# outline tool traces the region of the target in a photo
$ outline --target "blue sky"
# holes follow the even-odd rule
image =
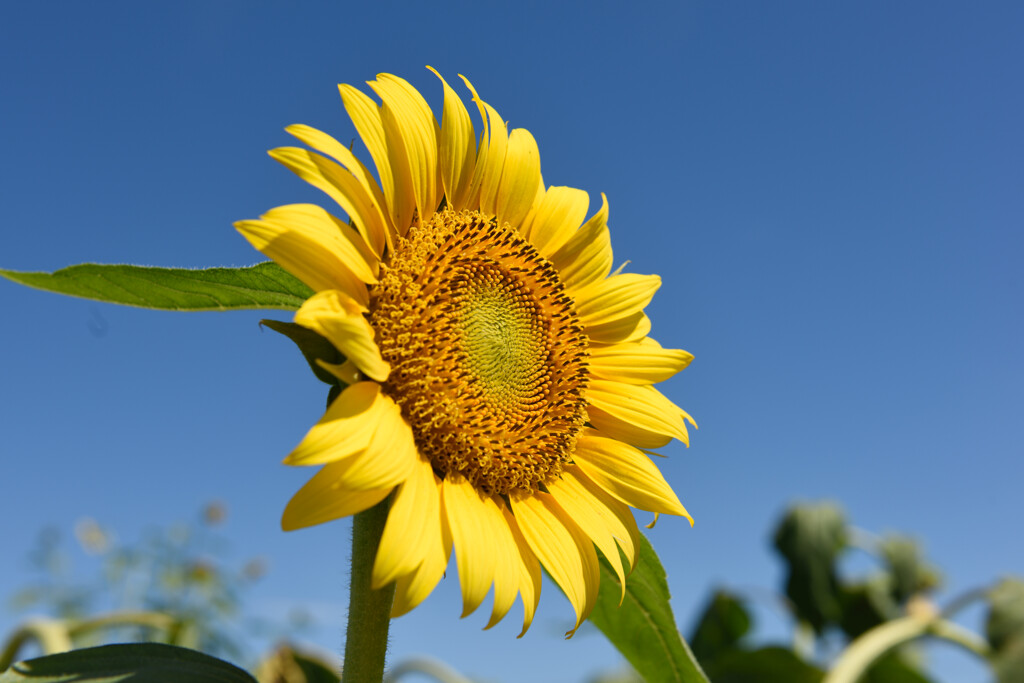
[[[790,500],[836,499],[861,528],[913,532],[945,571],[949,595],[1024,569],[1020,528],[1021,447],[1024,218],[1024,8],[1016,3],[664,3],[629,9],[617,3],[431,4],[218,2],[20,4],[6,8],[0,28],[1,267],[44,271],[87,260],[174,266],[245,265],[260,259],[230,225],[281,204],[322,199],[266,156],[267,148],[291,143],[282,128],[297,121],[323,128],[345,142],[356,136],[341,107],[335,83],[361,83],[384,71],[407,77],[439,108],[441,90],[426,63],[450,79],[462,72],[514,127],[527,127],[539,142],[545,181],[608,194],[615,258],[636,273],[661,273],[665,284],[649,309],[658,341],[694,352],[695,363],[665,388],[701,424],[689,448],[670,446],[662,469],[696,519],[696,527],[665,518],[650,535],[668,571],[678,619],[685,630],[712,586],[776,587],[781,568],[767,547],[770,527]],[[0,432],[3,436],[1,592],[8,593],[29,575],[21,558],[44,523],[67,529],[87,514],[131,537],[135,530],[188,517],[212,497],[226,501],[232,516],[227,531],[239,556],[266,555],[271,573],[251,597],[257,610],[306,603],[326,615],[319,644],[336,652],[342,639],[349,535],[344,521],[285,535],[277,526],[284,503],[309,474],[278,463],[322,412],[324,392],[287,341],[257,327],[260,312],[186,315],[145,311],[58,297],[0,282],[5,322],[0,340]],[[425,605],[392,626],[392,660],[428,651],[469,674],[498,680],[575,681],[620,660],[593,632],[561,641],[572,611],[554,586],[547,586],[533,631],[517,642],[514,618],[486,633],[484,613],[460,621],[456,579],[452,575]],[[985,673],[956,654],[938,654],[942,680],[985,680]],[[786,624],[762,609],[767,631],[782,634]]]

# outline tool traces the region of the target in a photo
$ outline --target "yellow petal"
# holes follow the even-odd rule
[[[602,325],[592,326],[587,329],[587,335],[591,341],[598,343],[629,343],[641,341],[651,330],[651,321],[642,311],[634,314]]]
[[[559,272],[560,279],[571,290],[581,289],[590,284],[606,278],[610,272],[613,260],[609,230],[607,226],[608,206],[606,196],[602,193],[602,208],[573,234],[550,258]]]
[[[567,596],[576,614],[576,623],[573,629],[566,633],[567,638],[572,636],[589,614],[595,603],[600,579],[598,562],[593,543],[568,516],[550,494],[538,492],[528,495],[511,497],[513,511],[525,539],[542,564]]]
[[[274,208],[261,217],[264,221],[270,221],[289,224],[307,232],[315,231],[323,236],[340,233],[342,238],[341,254],[350,268],[360,280],[369,284],[376,284],[380,258],[357,230],[317,205],[311,204],[292,204]],[[350,248],[355,248],[354,254]]]
[[[392,486],[404,482],[412,473],[420,458],[411,429],[405,421],[397,404],[388,395],[382,395],[383,408],[380,422],[365,450],[342,462],[351,463],[344,476],[347,485],[355,489],[367,490],[385,486]]]
[[[325,370],[341,381],[344,385],[351,385],[361,381],[362,377],[358,368],[351,360],[346,360],[340,364],[332,364],[316,358],[317,365]]]
[[[625,572],[622,566],[619,550],[605,515],[599,510],[600,504],[582,485],[567,472],[563,471],[562,475],[546,484],[550,493],[566,513],[601,551],[617,575],[621,586],[620,604],[625,595]]]
[[[466,199],[473,176],[477,153],[475,133],[468,113],[462,101],[441,75],[431,67],[427,67],[442,81],[444,92],[444,99],[438,157],[445,194],[449,205],[456,211],[469,208]]]
[[[586,475],[584,471],[576,465],[569,465],[565,471],[569,473],[569,478],[582,486],[598,503],[596,509],[603,516],[608,527],[628,558],[630,573],[635,567],[638,560],[640,543],[640,533],[630,507],[612,496]]]
[[[391,224],[385,200],[379,187],[364,165],[355,156],[350,150],[330,135],[312,127],[300,124],[294,124],[286,128],[287,132],[314,149],[333,158],[354,176],[365,191],[369,202],[373,209],[369,216],[370,223],[367,227],[367,232],[371,236],[370,243],[375,247],[375,253],[379,254],[395,227]]]
[[[603,411],[592,405],[587,408],[588,419],[592,425],[608,436],[645,450],[661,448],[671,442],[672,437],[640,427],[629,421],[621,419]]]
[[[646,430],[676,438],[688,445],[688,435],[685,419],[689,416],[652,386],[641,386],[595,378],[590,381],[586,393],[586,398],[591,405],[621,420],[629,422]]]
[[[387,379],[390,369],[389,364],[383,360],[374,339],[374,331],[363,314],[364,308],[337,289],[314,293],[294,315],[294,322],[318,333],[332,343],[346,358],[350,360],[368,377],[380,381]]]
[[[401,227],[395,222],[396,212],[396,193],[394,177],[389,161],[387,144],[379,106],[367,95],[350,85],[339,84],[339,90],[345,108],[374,161],[392,223],[396,228]]]
[[[283,462],[288,465],[318,465],[346,458],[360,452],[367,447],[373,434],[378,427],[387,408],[378,384],[374,382],[360,382],[345,388],[331,404],[323,416]]]
[[[521,232],[545,257],[550,258],[568,241],[574,236],[586,215],[589,203],[589,197],[585,191],[569,187],[554,186],[548,189],[525,222]]]
[[[448,528],[441,489],[442,481],[434,475],[434,491],[439,501],[438,516],[429,516],[426,528],[427,548],[422,564],[413,572],[397,579],[395,595],[391,613],[392,618],[403,615],[417,606],[430,594],[444,574],[449,561],[452,544],[451,534]]]
[[[576,302],[578,315],[585,328],[595,327],[634,315],[642,310],[651,300],[661,283],[660,277],[656,275],[643,275],[626,273],[611,276],[582,289],[573,291],[573,296]]]
[[[389,162],[397,180],[399,176],[405,176],[412,193],[419,220],[424,221],[435,212],[439,204],[436,124],[430,109],[420,93],[405,80],[389,74],[379,74],[376,80],[368,84],[383,100],[381,116],[389,151]],[[407,222],[396,222],[399,233],[404,234],[411,222],[411,215]]]
[[[400,577],[411,573],[421,565],[430,550],[431,532],[438,526],[440,498],[431,464],[426,458],[419,457],[410,474],[398,487],[391,504],[374,563],[372,587],[376,590]]]
[[[491,529],[491,538],[495,560],[494,587],[494,601],[492,613],[485,630],[497,624],[509,611],[520,589],[521,575],[521,560],[516,542],[506,519],[504,502],[499,498],[486,498],[487,521]]]
[[[485,515],[489,514],[485,500],[489,498],[480,493],[468,482],[460,477],[450,474],[444,479],[443,492],[448,524],[452,535],[463,598],[463,618],[477,609],[486,596],[494,579],[496,558],[493,549],[490,525]]]
[[[642,452],[614,438],[607,438],[586,427],[577,439],[574,461],[587,476],[615,498],[632,507],[655,512],[684,516],[693,524],[693,520],[651,459]]]
[[[348,215],[350,220],[378,256],[382,253],[385,242],[385,232],[382,226],[371,194],[365,189],[351,172],[335,162],[319,154],[298,147],[282,147],[269,151],[270,156],[307,182],[330,196]]]
[[[521,225],[532,207],[538,183],[541,179],[539,152],[535,139],[526,129],[514,129],[509,137],[505,160],[497,193],[496,214],[499,226],[508,223],[517,228]]]
[[[330,463],[326,465],[292,497],[285,509],[281,523],[283,530],[289,531],[322,523],[358,513],[375,505],[385,498],[392,490],[394,486],[368,490],[352,489],[344,484],[344,475],[349,466],[350,461],[346,460],[338,463]]]
[[[366,285],[378,282],[369,263],[377,264],[376,256],[369,262],[361,251],[361,245],[353,242],[339,228],[338,223],[323,209],[310,205],[292,205],[274,208],[259,219],[236,222],[235,227],[252,245],[316,291],[336,289],[346,292],[350,297],[365,305],[369,299]],[[360,243],[364,240],[354,231],[348,230]]]
[[[497,192],[505,159],[508,142],[508,135],[505,123],[491,106],[480,99],[473,85],[464,77],[460,76],[473,95],[473,99],[477,104],[484,127],[470,190],[467,200],[471,205],[476,204],[483,213],[496,215],[496,206]]]
[[[667,380],[688,366],[694,357],[684,350],[664,349],[654,343],[629,343],[631,344],[595,345],[590,346],[589,369],[597,376],[630,384],[654,384]]]
[[[509,509],[503,508],[503,513],[507,526],[511,531],[518,550],[519,570],[519,588],[524,609],[524,619],[523,628],[517,638],[521,638],[527,631],[531,624],[539,602],[542,583],[542,576],[540,564],[524,537],[514,516]]]

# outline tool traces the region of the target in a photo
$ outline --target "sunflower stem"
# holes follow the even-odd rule
[[[352,545],[349,608],[342,683],[376,683],[383,680],[390,614],[395,590],[394,582],[378,590],[373,590],[371,584],[372,568],[389,509],[389,500],[385,500],[375,506],[356,515],[353,519]]]

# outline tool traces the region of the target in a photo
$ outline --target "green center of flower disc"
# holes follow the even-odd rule
[[[393,368],[383,389],[398,403],[415,436],[419,450],[430,459],[439,475],[459,473],[484,492],[505,494],[515,490],[534,491],[571,460],[575,440],[585,420],[587,341],[572,305],[553,266],[509,226],[500,227],[477,212],[444,211],[398,240],[394,251],[384,263],[379,284],[371,291],[370,318],[383,357]]]
[[[540,399],[541,381],[545,375],[545,364],[549,356],[545,326],[540,323],[543,315],[527,288],[493,264],[483,264],[466,270],[465,274],[457,278],[449,289],[449,296],[461,309],[456,320],[461,332],[466,367],[471,372],[493,406],[518,413]]]

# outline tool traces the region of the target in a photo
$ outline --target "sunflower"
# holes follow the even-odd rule
[[[391,496],[387,520],[373,567],[374,589],[396,582],[392,616],[402,615],[423,601],[443,576],[454,547],[465,616],[477,609],[493,586],[493,608],[487,629],[502,619],[521,594],[526,633],[539,601],[542,565],[566,594],[576,613],[575,631],[593,608],[599,585],[599,549],[623,585],[638,556],[638,530],[630,508],[690,517],[645,450],[662,447],[675,438],[688,443],[687,414],[653,387],[689,365],[690,353],[664,348],[648,336],[650,321],[643,311],[660,285],[659,276],[612,272],[607,199],[587,221],[588,195],[583,190],[543,184],[537,143],[526,129],[511,130],[464,77],[484,125],[478,142],[467,108],[436,70],[444,88],[440,125],[422,95],[403,79],[384,73],[368,84],[382,104],[350,85],[339,85],[342,102],[375,164],[377,177],[343,143],[304,124],[286,130],[310,149],[284,146],[269,155],[339,204],[348,223],[313,204],[286,205],[235,226],[256,248],[315,290],[295,315],[295,322],[329,340],[347,360],[339,365],[320,362],[345,387],[284,463],[321,468],[286,505],[281,526],[290,531],[361,512]]]

